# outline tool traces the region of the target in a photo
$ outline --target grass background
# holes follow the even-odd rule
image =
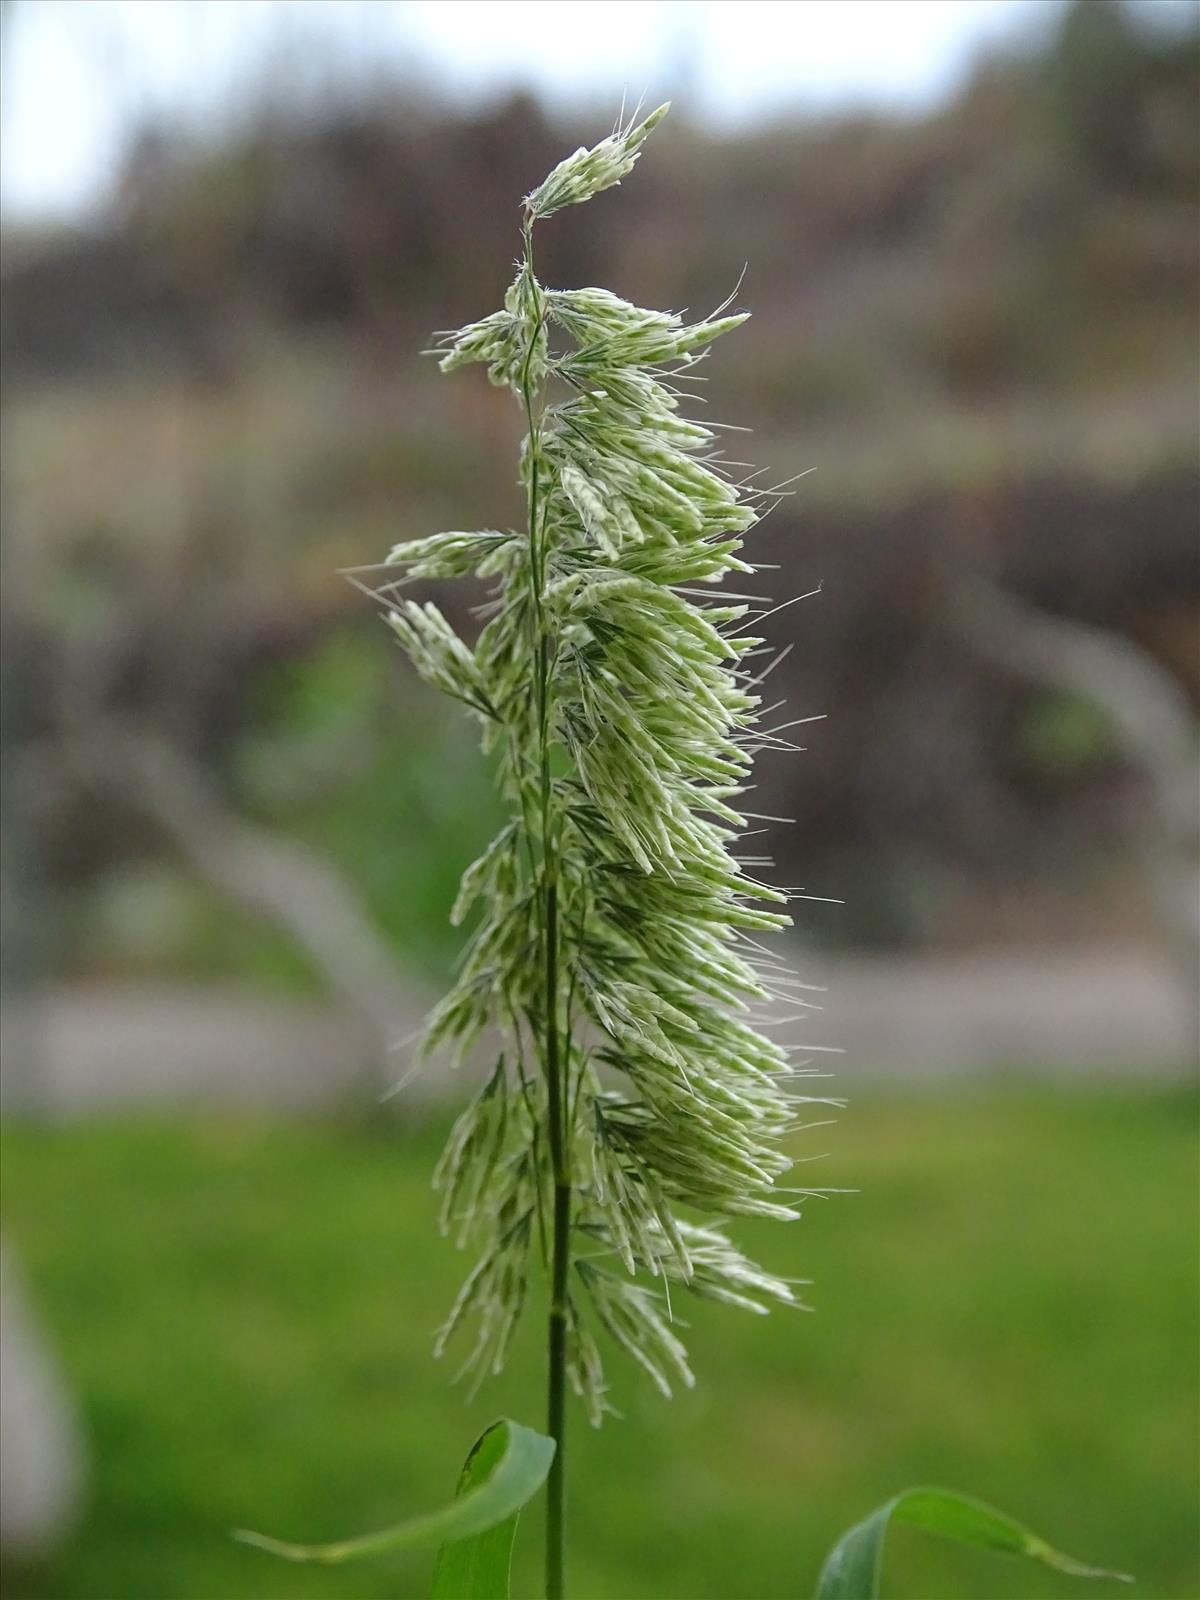
[[[667,1405],[615,1356],[610,1377],[625,1418],[593,1433],[576,1413],[571,1441],[571,1572],[576,1600],[805,1596],[836,1533],[898,1488],[919,1481],[949,1484],[997,1502],[1070,1551],[1138,1574],[1140,1600],[1194,1597],[1200,1584],[1196,1511],[1197,1303],[1195,1101],[1180,1090],[1063,1091],[1018,1085],[950,1095],[876,1098],[855,1107],[831,1135],[821,1182],[856,1185],[860,1192],[813,1205],[800,1225],[741,1230],[775,1268],[811,1278],[814,1313],[755,1318],[707,1305],[692,1314],[697,1389]],[[435,1233],[428,1179],[443,1125],[404,1129],[382,1119],[319,1124],[213,1118],[8,1127],[2,1147],[6,1236],[21,1261],[81,1402],[92,1453],[91,1497],[76,1535],[51,1567],[5,1575],[10,1600],[218,1600],[422,1594],[433,1557],[420,1554],[341,1569],[291,1568],[229,1542],[227,1529],[245,1523],[284,1537],[314,1539],[361,1533],[432,1505],[449,1492],[470,1439],[496,1413],[541,1421],[540,1327],[532,1322],[510,1371],[469,1404],[429,1356],[430,1338],[465,1265]],[[1090,1593],[1096,1589],[900,1532],[888,1555],[894,1596],[1032,1597]],[[540,1513],[530,1513],[519,1535],[515,1593],[536,1593]]]

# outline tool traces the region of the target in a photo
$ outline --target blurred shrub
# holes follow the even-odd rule
[[[382,627],[368,621],[366,626],[340,628],[307,657],[265,670],[255,686],[258,707],[236,749],[235,766],[241,788],[257,815],[285,826],[330,856],[356,886],[375,923],[413,968],[441,978],[461,943],[461,934],[446,922],[464,866],[482,850],[501,822],[498,803],[468,720],[451,716],[429,690],[400,676],[395,651]]]
[[[1017,722],[1014,735],[1014,756],[1037,773],[1060,779],[1069,778],[1090,767],[1120,759],[1120,750],[1109,716],[1095,702],[1061,692],[1040,690],[1033,693]]]

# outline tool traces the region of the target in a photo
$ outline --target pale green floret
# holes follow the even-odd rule
[[[631,171],[637,160],[642,142],[665,116],[669,108],[669,102],[659,107],[639,125],[619,129],[591,149],[581,148],[558,164],[545,179],[525,200],[526,213],[533,220],[546,218],[566,205],[582,202],[618,183]]]
[[[739,1215],[792,1218],[798,1200],[776,1188],[790,1164],[780,1147],[803,1100],[788,1093],[789,1053],[755,1028],[750,1008],[770,991],[752,939],[786,924],[785,895],[758,884],[734,859],[761,698],[745,657],[763,642],[745,630],[745,604],[703,605],[692,589],[753,568],[737,553],[757,514],[719,462],[713,429],[681,416],[677,380],[744,316],[723,314],[688,326],[678,314],[644,310],[602,289],[545,290],[532,273],[533,224],[620,181],[666,108],[563,161],[527,199],[527,255],[500,311],[441,339],[443,370],[478,361],[520,398],[529,424],[519,472],[535,511],[531,534],[451,532],[397,546],[388,560],[414,579],[480,574],[495,580],[495,603],[472,649],[433,606],[397,600],[387,618],[421,674],[479,715],[511,819],[463,878],[452,921],[478,915],[453,988],[433,1015],[422,1048],[449,1045],[460,1057],[482,1034],[499,1035],[504,1053],[456,1123],[437,1171],[442,1227],[479,1256],[438,1338],[439,1351],[467,1323],[475,1330],[466,1365],[481,1375],[502,1364],[525,1299],[531,1251],[545,1266],[553,1194],[547,1073],[541,1045],[550,1020],[561,1047],[574,1243],[565,1310],[570,1378],[595,1423],[610,1409],[594,1328],[603,1327],[665,1393],[692,1380],[664,1284],[755,1312],[796,1303],[792,1288],[746,1259],[716,1223]],[[549,991],[547,887],[555,892],[554,993]],[[542,391],[553,374],[567,397],[548,406]]]
[[[516,379],[524,354],[521,339],[524,330],[521,322],[508,311],[503,310],[447,336],[450,341],[438,365],[444,374],[477,361],[487,365],[490,380],[497,385],[511,385]]]
[[[473,655],[432,601],[422,605],[410,600],[402,600],[388,613],[387,621],[405,647],[419,674],[434,686],[465,703],[485,717],[494,715],[486,687]]]
[[[416,578],[449,578],[483,571],[485,564],[494,559],[516,537],[513,533],[482,532],[449,532],[403,543],[392,548],[385,564],[406,566],[409,577]]]

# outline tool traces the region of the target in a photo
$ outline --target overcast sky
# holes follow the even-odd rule
[[[613,115],[622,96],[677,99],[694,116],[732,126],[793,106],[818,113],[860,104],[922,108],[951,93],[982,49],[1020,40],[1053,26],[1063,0],[435,0],[15,0],[6,18],[0,160],[4,205],[9,216],[61,216],[82,213],[102,199],[132,128],[146,117],[175,119],[200,130],[252,103],[271,66],[276,91],[301,97],[377,84],[397,74],[471,101],[527,85],[556,109],[586,100]],[[1139,11],[1176,14],[1197,0],[1136,0]]]

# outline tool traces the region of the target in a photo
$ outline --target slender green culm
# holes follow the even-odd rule
[[[746,658],[762,654],[748,600],[704,597],[728,572],[753,570],[737,553],[765,503],[728,475],[713,429],[680,415],[689,374],[714,340],[745,320],[722,313],[689,325],[676,314],[640,309],[604,289],[549,290],[535,275],[534,231],[551,214],[615,184],[628,174],[667,106],[563,161],[524,201],[521,260],[502,309],[439,340],[443,372],[478,361],[520,401],[527,426],[520,467],[529,517],[521,530],[446,533],[397,546],[388,559],[404,576],[382,588],[388,621],[423,677],[464,703],[480,721],[511,816],[464,877],[453,920],[482,908],[453,989],[435,1010],[421,1050],[450,1045],[460,1056],[486,1033],[503,1052],[453,1130],[436,1172],[443,1228],[478,1256],[438,1337],[438,1349],[471,1334],[464,1369],[479,1377],[502,1368],[525,1302],[532,1256],[548,1283],[548,1429],[557,1446],[548,1486],[547,1595],[562,1595],[566,1384],[597,1425],[610,1407],[596,1331],[627,1352],[664,1394],[694,1381],[673,1315],[680,1289],[758,1312],[795,1301],[792,1286],[749,1261],[724,1231],[734,1216],[793,1217],[802,1192],[775,1187],[790,1164],[780,1145],[798,1113],[788,1050],[752,1026],[753,1006],[769,997],[776,968],[756,939],[786,924],[785,893],[763,886],[733,851],[746,825],[737,805],[754,751],[783,742],[757,726],[762,675]],[[473,574],[494,580],[494,596],[474,648],[459,638],[435,606],[403,597],[405,581]]]

